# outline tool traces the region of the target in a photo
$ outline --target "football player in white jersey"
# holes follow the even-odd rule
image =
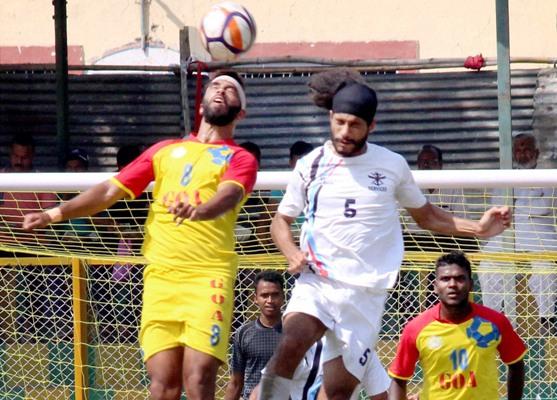
[[[300,273],[285,313],[282,338],[261,379],[260,400],[288,399],[295,369],[311,346],[325,334],[327,340],[323,352],[324,387],[328,400],[349,399],[362,379],[378,336],[387,291],[395,282],[403,256],[403,244],[398,207],[404,207],[422,228],[450,235],[488,237],[498,234],[510,225],[509,207],[492,207],[477,221],[459,218],[429,203],[415,183],[407,163],[403,157],[382,147],[367,142],[368,136],[374,128],[377,99],[375,92],[353,74],[330,72],[314,75],[311,85],[320,103],[330,110],[331,139],[299,160],[271,226],[272,238],[287,260],[289,273]],[[299,248],[292,237],[291,224],[302,211],[305,215]],[[335,73],[343,78],[335,80]]]

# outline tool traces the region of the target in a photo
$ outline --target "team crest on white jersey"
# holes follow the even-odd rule
[[[386,176],[381,174],[377,172],[372,172],[368,174],[368,176],[371,180],[371,185],[367,187],[369,190],[376,191],[386,192],[387,188],[384,183],[384,179],[386,179]]]

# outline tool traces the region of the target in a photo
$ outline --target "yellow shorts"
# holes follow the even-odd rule
[[[143,306],[139,339],[145,361],[156,353],[175,347],[186,346],[213,356],[222,361],[226,361],[234,298],[234,275],[224,276],[218,273],[213,276],[206,270],[201,273],[197,271],[185,271],[158,265],[148,265],[144,274]]]

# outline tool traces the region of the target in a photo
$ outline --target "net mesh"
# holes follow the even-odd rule
[[[141,303],[143,260],[140,250],[149,197],[119,202],[111,209],[94,216],[56,224],[29,235],[21,229],[22,215],[33,210],[47,208],[73,197],[77,192],[39,193],[35,191],[10,191],[3,194],[0,210],[0,328],[0,399],[51,399],[70,398],[85,385],[89,398],[118,399],[148,399],[148,383],[137,340]],[[377,351],[385,367],[391,362],[401,330],[405,322],[436,302],[431,287],[434,260],[443,252],[455,248],[465,250],[473,262],[475,283],[474,300],[505,312],[528,345],[525,399],[555,399],[557,393],[557,324],[553,317],[555,304],[555,211],[553,190],[538,188],[496,190],[486,189],[424,189],[431,201],[460,215],[477,219],[491,204],[510,204],[515,206],[514,227],[505,234],[487,241],[434,235],[419,229],[403,211],[401,216],[406,250],[399,281],[389,294]],[[284,260],[272,243],[268,227],[282,195],[281,190],[258,190],[245,205],[235,230],[240,261],[232,332],[258,315],[252,300],[253,279],[257,271],[263,269],[285,270]],[[219,372],[217,397],[223,397],[229,371],[226,365]],[[416,392],[423,376],[418,369],[410,385],[411,392]],[[505,367],[501,365],[501,397],[505,392]],[[302,219],[294,223],[295,236],[299,235]],[[289,291],[294,280],[285,272]]]

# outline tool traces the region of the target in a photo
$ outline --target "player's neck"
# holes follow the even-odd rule
[[[203,120],[202,121],[197,135],[197,139],[201,142],[206,143],[212,142],[232,139],[234,132],[234,124],[230,124],[225,126],[218,126],[209,124]]]
[[[472,311],[472,306],[470,302],[467,302],[465,305],[448,306],[442,303],[440,304],[439,313],[439,317],[441,320],[448,321],[456,323],[462,322],[469,316]]]
[[[268,317],[262,314],[260,314],[259,319],[259,321],[264,327],[271,328],[275,327],[281,320],[282,316],[283,315],[279,314],[273,317]]]

